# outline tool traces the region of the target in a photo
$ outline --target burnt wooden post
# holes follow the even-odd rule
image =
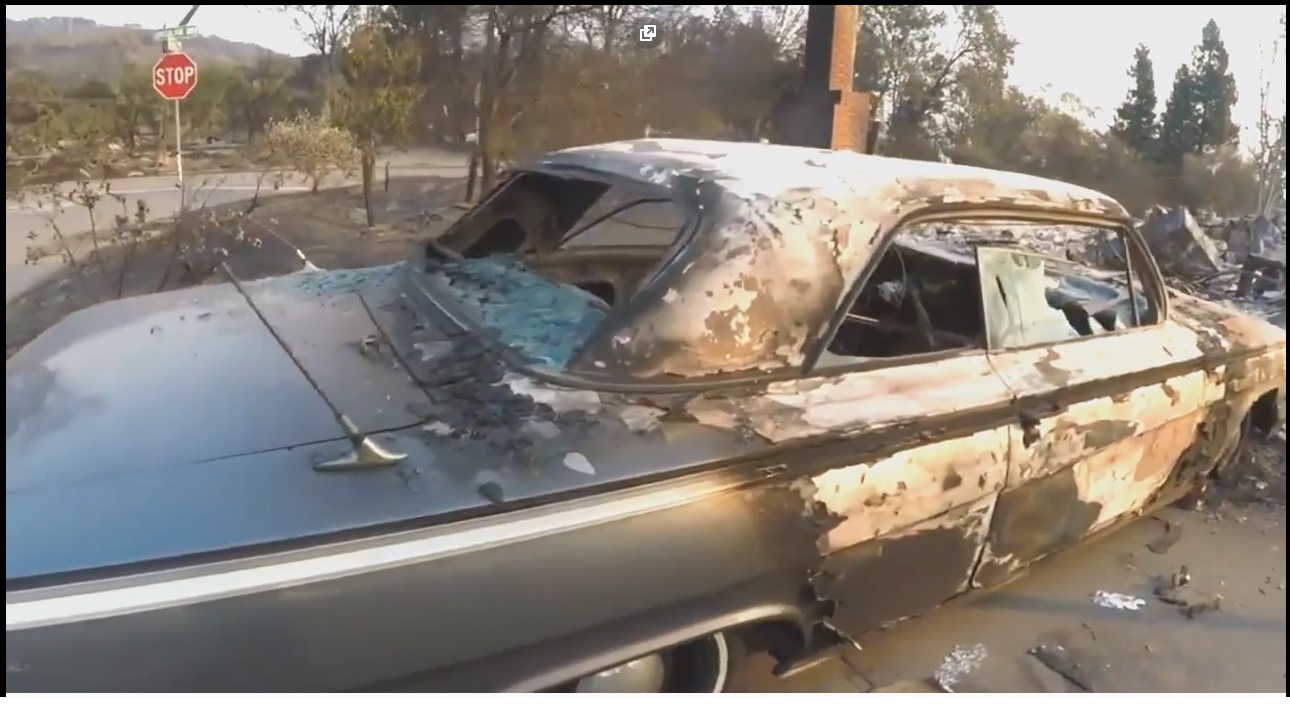
[[[845,6],[809,5],[801,81],[795,91],[784,97],[774,112],[773,139],[777,143],[801,146],[865,151],[869,126],[871,95],[853,90],[856,41],[863,6]]]

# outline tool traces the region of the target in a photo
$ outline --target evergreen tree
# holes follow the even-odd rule
[[[1143,156],[1151,156],[1155,152],[1157,99],[1155,85],[1153,64],[1147,46],[1139,44],[1134,52],[1134,62],[1127,74],[1132,83],[1125,100],[1118,109],[1112,133],[1128,146]]]
[[[1195,101],[1197,105],[1199,133],[1197,150],[1202,151],[1212,150],[1236,142],[1239,129],[1232,119],[1232,111],[1238,96],[1234,77],[1229,68],[1229,56],[1222,39],[1220,29],[1214,21],[1210,20],[1203,29],[1201,42],[1194,51],[1191,70],[1195,83]]]
[[[1175,168],[1179,167],[1185,155],[1198,149],[1201,135],[1198,108],[1198,85],[1188,65],[1182,65],[1176,71],[1173,86],[1160,122],[1158,159]]]

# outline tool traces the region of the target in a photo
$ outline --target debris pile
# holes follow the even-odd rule
[[[1168,282],[1176,288],[1263,317],[1282,327],[1286,327],[1286,245],[1284,229],[1262,216],[1200,222],[1185,208],[1155,208],[1138,227]],[[1123,267],[1123,249],[1116,238],[1108,232],[1085,233],[1086,239],[1074,238],[1066,253],[1067,257],[1108,269]]]

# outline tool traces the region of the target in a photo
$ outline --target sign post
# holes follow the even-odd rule
[[[180,50],[164,53],[154,66],[152,73],[152,83],[155,90],[162,98],[173,102],[176,139],[176,165],[179,188],[183,189],[182,145],[181,136],[180,102],[191,94],[198,81],[197,65],[190,56]]]

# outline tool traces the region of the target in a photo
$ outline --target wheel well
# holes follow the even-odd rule
[[[768,620],[725,630],[725,632],[738,635],[750,653],[767,652],[778,661],[795,658],[803,652],[808,643],[803,630],[797,623],[787,620]]]
[[[1266,439],[1276,430],[1282,420],[1282,409],[1280,403],[1283,391],[1271,391],[1259,397],[1249,410],[1248,418],[1250,433],[1255,439]]]

